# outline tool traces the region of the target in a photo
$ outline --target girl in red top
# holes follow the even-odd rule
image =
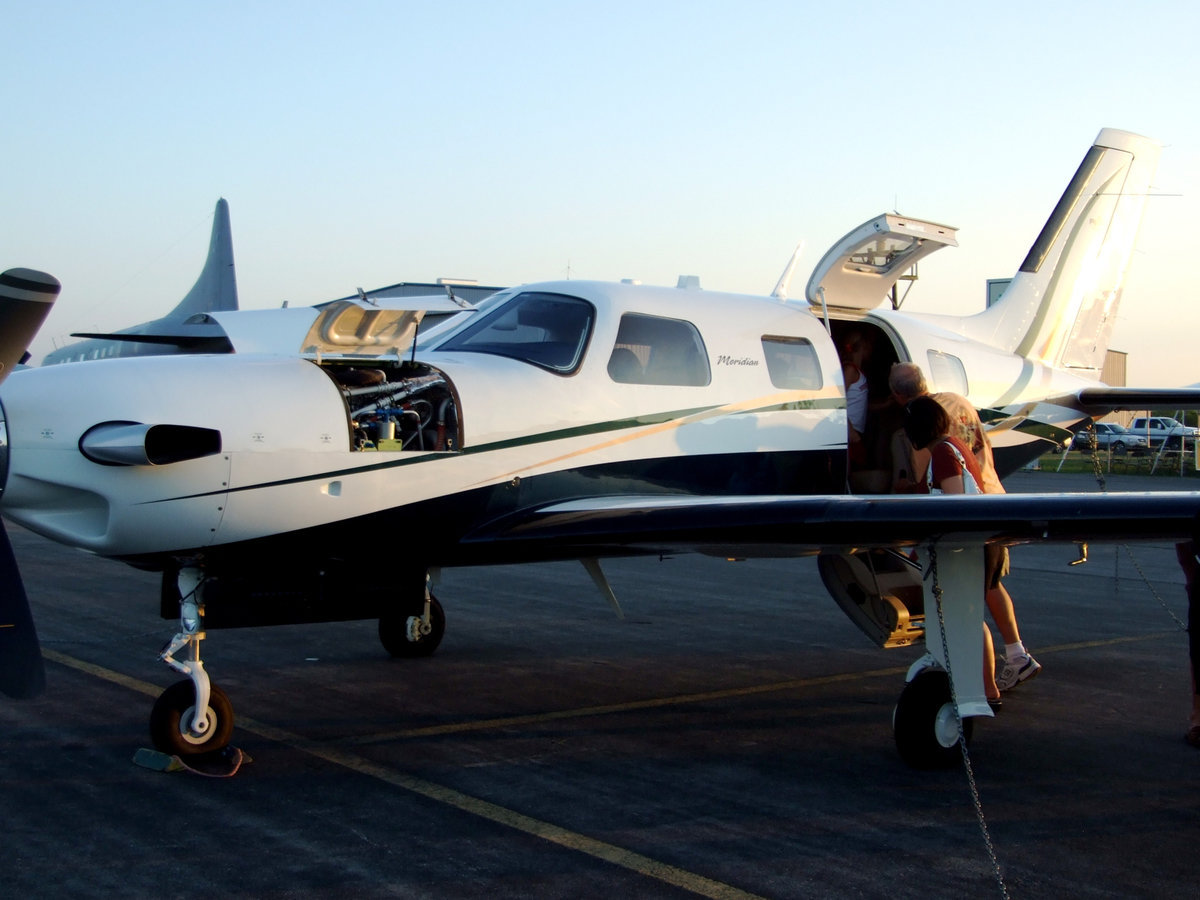
[[[930,451],[931,457],[929,469],[918,483],[924,485],[923,492],[954,494],[982,494],[983,476],[973,452],[958,439],[950,434],[951,420],[942,405],[927,394],[916,398],[907,405],[904,425],[905,431],[914,447]]]
[[[931,455],[930,467],[923,480],[924,490],[935,493],[954,494],[982,494],[982,475],[973,453],[960,441],[949,434],[951,424],[948,414],[936,400],[927,395],[914,398],[906,408],[904,429],[914,447],[928,450]],[[983,668],[985,693],[994,711],[1000,709],[1000,692],[995,680],[995,659],[991,633],[985,623],[983,627],[984,639],[984,663]]]

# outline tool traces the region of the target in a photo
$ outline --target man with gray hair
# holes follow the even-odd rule
[[[984,493],[1005,493],[994,466],[992,449],[976,409],[964,396],[953,392],[930,393],[922,370],[915,363],[903,362],[894,364],[889,374],[889,387],[894,398],[902,408],[919,396],[930,395],[945,409],[951,420],[951,434],[972,451],[979,465],[983,481],[981,488]],[[1000,579],[1009,572],[1008,548],[986,545],[985,550],[985,571],[986,599],[989,610],[1005,642],[1005,663],[996,678],[998,688],[1007,690],[1039,673],[1041,666],[1027,651],[1021,639],[1012,600]],[[893,471],[893,491],[907,492],[924,481],[929,467],[929,451],[913,447],[902,430],[892,439]]]

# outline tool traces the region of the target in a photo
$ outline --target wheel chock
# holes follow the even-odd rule
[[[134,764],[154,771],[169,772],[182,771],[187,768],[178,757],[149,748],[139,748],[135,753],[133,759]]]
[[[192,759],[187,763],[176,755],[171,755],[149,748],[138,748],[133,758],[134,764],[154,771],[167,772],[185,771],[206,777],[220,778],[231,777],[237,774],[243,764],[252,762],[251,757],[236,747],[226,747],[221,750]]]

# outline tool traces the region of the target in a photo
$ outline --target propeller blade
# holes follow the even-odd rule
[[[44,666],[30,608],[12,548],[6,532],[0,524],[0,692],[17,699],[34,697],[43,691],[45,684]],[[22,359],[61,289],[59,281],[48,274],[30,269],[14,268],[0,274],[0,380],[6,377]],[[2,412],[0,412],[0,492],[4,485],[7,441]]]
[[[12,548],[5,529],[0,524],[0,692],[16,699],[29,699],[43,692],[45,684],[44,666],[31,612]]]
[[[0,379],[5,378],[20,361],[48,313],[61,288],[60,282],[51,275],[31,269],[15,268],[0,273]]]

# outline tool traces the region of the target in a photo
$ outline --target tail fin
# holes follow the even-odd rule
[[[963,320],[964,329],[970,336],[1049,365],[1098,376],[1113,327],[1127,269],[1161,147],[1156,141],[1127,132],[1106,128],[1100,132],[1005,293],[989,310]]]
[[[192,288],[167,317],[183,319],[195,313],[238,310],[238,301],[232,244],[229,210],[227,201],[221,197],[217,202],[214,214],[209,250],[204,267]]]

